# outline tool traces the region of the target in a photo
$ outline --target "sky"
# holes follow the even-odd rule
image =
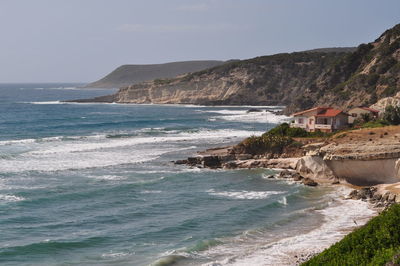
[[[124,64],[147,64],[191,60],[217,60],[244,59],[264,55],[326,47],[355,46],[375,40],[382,32],[400,22],[400,0],[394,0],[142,0],[0,0],[0,82],[89,82],[99,79],[117,67]]]

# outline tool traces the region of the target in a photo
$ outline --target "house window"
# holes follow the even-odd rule
[[[309,123],[311,126],[314,122],[314,119],[309,119]]]
[[[353,117],[357,117],[357,114],[356,113],[352,113],[351,116]]]
[[[298,118],[298,122],[299,124],[303,124],[304,123],[304,119],[302,118]]]

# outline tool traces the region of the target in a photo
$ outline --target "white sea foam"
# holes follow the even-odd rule
[[[212,189],[205,191],[210,195],[229,198],[236,199],[247,199],[251,200],[256,199],[265,199],[271,196],[272,195],[281,194],[285,192],[279,191],[216,191],[213,189]]]
[[[135,163],[140,163],[156,159],[163,154],[170,152],[176,152],[182,150],[193,149],[199,142],[202,143],[206,140],[210,143],[222,143],[224,139],[235,138],[244,138],[250,136],[251,132],[243,130],[208,130],[204,129],[197,132],[184,132],[176,134],[169,134],[166,136],[130,136],[122,138],[109,138],[104,134],[89,136],[65,137],[59,136],[34,140],[30,139],[3,142],[3,145],[19,145],[29,143],[29,150],[26,151],[12,158],[0,158],[0,172],[46,171],[52,171],[74,169],[79,169]],[[186,145],[177,146],[176,144],[185,141]]]
[[[33,139],[23,139],[19,140],[14,140],[0,141],[0,145],[2,146],[4,145],[21,144],[33,143],[37,140]]]
[[[25,200],[25,198],[13,195],[5,194],[0,194],[0,203],[3,202],[16,202]]]
[[[55,101],[44,101],[40,102],[23,102],[26,103],[38,105],[48,105],[61,104],[65,104],[65,102]]]
[[[202,112],[214,114],[221,114],[218,116],[213,116],[209,118],[209,121],[214,121],[221,120],[241,122],[250,123],[281,123],[289,120],[290,117],[283,115],[277,115],[273,113],[268,111],[258,112],[248,112],[245,110],[230,110],[209,110],[205,111],[199,110],[199,112]]]
[[[360,201],[338,199],[333,201],[331,205],[324,209],[315,211],[323,215],[323,222],[321,226],[309,232],[300,233],[300,234],[271,242],[268,242],[268,238],[261,237],[261,240],[254,241],[249,244],[244,241],[236,241],[231,244],[217,246],[205,252],[204,256],[213,257],[217,257],[225,254],[222,259],[209,263],[203,265],[232,265],[236,266],[259,265],[296,265],[296,260],[295,256],[301,254],[308,254],[310,251],[315,252],[320,252],[341,239],[356,226],[360,226],[366,223],[376,212],[368,207],[368,203]]]
[[[131,255],[131,254],[123,252],[112,252],[108,253],[105,253],[100,256],[103,258],[115,258],[124,257],[130,255]]]
[[[89,178],[99,180],[110,181],[114,181],[125,180],[128,178],[125,176],[109,175],[91,175],[87,177]]]
[[[145,191],[141,191],[140,193],[145,194],[158,194],[162,193],[162,191],[156,190],[143,190]]]
[[[278,200],[278,202],[285,206],[288,205],[287,200],[287,199],[284,195],[284,198],[283,196],[281,200]]]

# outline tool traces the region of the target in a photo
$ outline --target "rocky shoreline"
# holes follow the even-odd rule
[[[310,186],[344,186],[353,190],[340,197],[345,200],[358,200],[368,203],[371,209],[379,213],[393,204],[400,203],[400,176],[398,172],[400,168],[400,126],[383,128],[359,130],[346,132],[321,141],[320,139],[303,141],[302,145],[298,150],[291,153],[275,154],[270,153],[258,154],[250,154],[237,149],[237,146],[221,147],[199,152],[196,156],[173,162],[178,165],[185,165],[192,168],[227,169],[243,169],[264,168],[277,170],[277,174],[268,176],[266,178],[284,179]],[[292,261],[297,265],[307,261],[319,253],[314,250],[293,254]],[[355,222],[356,227],[360,226]]]

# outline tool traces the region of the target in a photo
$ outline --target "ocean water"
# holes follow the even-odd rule
[[[342,201],[333,188],[310,188],[289,181],[265,178],[277,171],[264,169],[242,170],[213,170],[174,165],[171,161],[185,158],[207,148],[229,145],[252,135],[260,134],[287,118],[270,112],[247,113],[248,107],[226,107],[101,104],[69,104],[61,101],[109,94],[111,90],[84,90],[75,88],[76,84],[0,84],[0,265],[287,265],[299,251],[324,248],[341,237],[353,224],[354,218],[361,225],[372,213],[363,202]],[[281,107],[263,107],[267,110],[276,110]]]

